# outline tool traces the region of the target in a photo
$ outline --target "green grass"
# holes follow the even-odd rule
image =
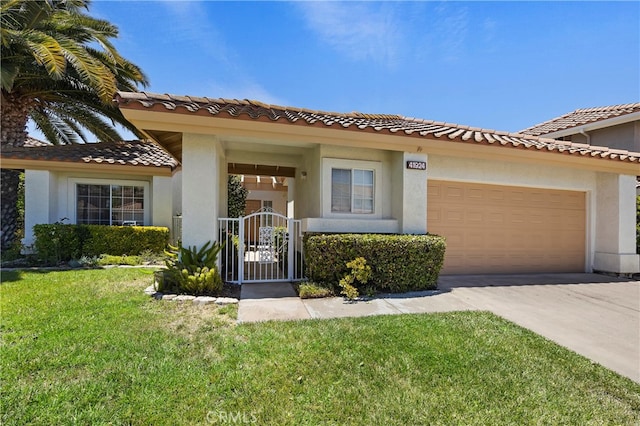
[[[255,420],[255,424],[350,424],[373,425],[459,424],[637,424],[640,419],[640,386],[536,335],[488,313],[469,312],[427,315],[410,315],[234,325],[235,307],[198,306],[153,300],[142,293],[152,276],[130,269],[2,273],[1,298],[2,351],[0,361],[2,424],[238,424]]]

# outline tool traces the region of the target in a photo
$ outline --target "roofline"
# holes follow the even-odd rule
[[[566,144],[567,148],[564,152],[551,151],[543,147],[532,148],[504,145],[499,142],[490,143],[477,143],[473,140],[452,143],[451,139],[442,139],[426,138],[416,133],[409,135],[402,133],[379,133],[372,130],[366,131],[352,128],[322,127],[283,122],[261,121],[247,117],[225,118],[218,116],[207,116],[184,112],[161,111],[144,107],[123,109],[123,113],[128,120],[141,129],[217,135],[223,138],[227,136],[243,136],[274,140],[281,140],[283,144],[322,144],[344,146],[349,143],[357,147],[398,151],[496,160],[496,150],[500,148],[499,159],[509,159],[514,161],[541,164],[562,164],[570,167],[607,172],[633,175],[637,175],[638,161],[604,161],[591,153],[569,154],[569,147],[580,144],[552,141],[561,144]],[[619,155],[624,151],[610,150]]]
[[[556,138],[580,133],[581,130],[587,132],[617,125],[624,124],[635,121],[640,120],[640,111],[631,113],[606,119],[578,125],[540,135],[541,137]]]
[[[102,163],[93,162],[83,163],[72,161],[46,160],[20,159],[3,157],[0,152],[1,168],[4,169],[61,171],[68,172],[84,172],[89,171],[100,172],[119,173],[144,176],[164,176],[171,177],[179,168],[173,170],[168,166],[122,165],[124,164],[115,164],[106,162]]]

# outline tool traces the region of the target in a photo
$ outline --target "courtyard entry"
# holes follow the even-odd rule
[[[222,275],[224,281],[240,284],[246,283],[265,282],[299,281],[303,278],[302,257],[303,257],[301,221],[292,219],[264,208],[247,216],[236,218],[219,218],[220,241],[227,241],[222,258]]]

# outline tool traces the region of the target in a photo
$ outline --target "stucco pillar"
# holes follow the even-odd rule
[[[152,182],[152,195],[151,199],[152,207],[152,215],[151,222],[153,226],[158,226],[171,228],[172,222],[172,210],[173,204],[172,200],[173,190],[171,177],[154,176]]]
[[[286,214],[289,219],[295,219],[295,178],[287,178],[287,209]]]
[[[25,170],[25,235],[22,242],[25,246],[31,246],[35,241],[33,233],[33,226],[37,224],[47,224],[63,218],[51,219],[54,214],[55,204],[54,199],[57,195],[54,178],[51,172],[38,170]]]
[[[226,216],[226,211],[221,212],[221,177],[226,174],[226,170],[222,171],[221,168],[226,166],[223,149],[215,136],[184,133],[182,144],[182,246],[194,246],[200,247],[209,241],[216,241],[218,237],[218,218],[221,213]]]
[[[423,234],[427,232],[427,171],[419,168],[420,164],[427,164],[427,154],[405,152],[394,155],[393,175],[392,184],[392,200],[394,205],[392,209],[393,214],[397,218],[399,227],[399,232],[405,234]],[[413,162],[413,169],[408,166],[409,162]]]
[[[172,216],[178,215],[182,213],[182,171],[178,170],[173,174],[172,179],[172,193],[173,191],[172,200]]]
[[[606,173],[598,173],[596,180],[596,230],[594,263],[593,270],[618,273],[631,273],[640,272],[640,257],[636,252],[635,229],[636,223],[635,188],[636,176],[631,176]]]

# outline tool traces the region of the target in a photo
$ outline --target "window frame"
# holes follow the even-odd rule
[[[378,219],[382,218],[382,207],[381,203],[382,197],[382,163],[375,161],[352,160],[329,158],[323,158],[323,165],[322,207],[323,217],[332,218],[346,218]],[[373,212],[354,212],[354,201],[356,197],[354,187],[355,171],[359,170],[368,171],[372,172],[373,188],[372,192],[373,198]],[[351,212],[340,212],[332,210],[333,193],[333,169],[350,170],[351,180],[350,186]]]
[[[78,211],[78,185],[102,185],[110,187],[109,204],[110,204],[109,225],[105,224],[105,226],[122,226],[120,225],[111,225],[113,220],[112,213],[112,205],[113,201],[112,186],[118,186],[143,187],[143,223],[136,226],[149,226],[151,223],[151,210],[150,185],[148,181],[126,180],[97,179],[85,178],[70,178],[68,181],[68,210],[70,222],[76,224],[78,223],[77,213]]]

